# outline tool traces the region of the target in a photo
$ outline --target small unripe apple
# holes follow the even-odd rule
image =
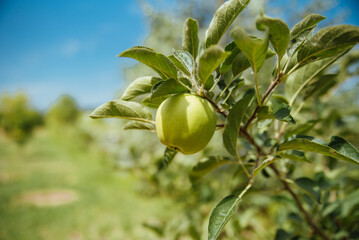
[[[156,115],[156,131],[160,141],[169,148],[183,153],[187,155],[195,153],[203,149],[211,139],[216,129],[216,114],[210,102],[203,98],[187,93],[172,96],[161,103]]]

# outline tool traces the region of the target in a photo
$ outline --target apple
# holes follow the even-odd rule
[[[187,93],[172,96],[167,99],[159,106],[156,116],[156,131],[160,141],[169,148],[183,153],[187,155],[196,153],[204,148],[212,138],[216,128],[216,115],[214,109],[209,101],[201,97]]]

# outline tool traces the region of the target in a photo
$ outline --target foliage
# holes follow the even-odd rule
[[[226,238],[232,236],[244,236],[247,229],[242,229],[235,222],[233,227],[225,230],[226,225],[230,219],[236,219],[236,212],[245,209],[259,212],[264,209],[272,219],[281,218],[285,220],[277,220],[277,231],[260,233],[255,237],[283,239],[328,239],[355,238],[359,231],[355,223],[359,218],[357,214],[349,215],[350,210],[357,209],[359,202],[355,199],[358,182],[351,186],[345,179],[342,169],[353,168],[353,175],[358,174],[359,154],[355,146],[342,137],[325,135],[337,131],[326,131],[329,126],[339,129],[337,122],[342,113],[334,115],[328,102],[322,101],[337,84],[355,73],[348,73],[347,69],[359,58],[349,54],[343,58],[359,41],[359,26],[339,25],[326,27],[314,33],[317,24],[326,18],[318,14],[311,14],[298,23],[291,30],[282,19],[268,17],[263,14],[257,18],[255,27],[264,33],[261,38],[250,34],[244,28],[237,26],[229,30],[232,41],[224,49],[218,44],[239,13],[245,8],[249,1],[229,0],[219,7],[209,25],[202,43],[198,45],[198,25],[194,19],[189,18],[184,25],[181,50],[173,50],[173,54],[168,56],[146,47],[134,47],[121,53],[118,57],[131,57],[153,69],[160,76],[137,79],[129,86],[121,100],[115,100],[101,105],[91,114],[91,118],[105,118],[112,117],[140,121],[134,128],[146,130],[153,129],[151,112],[146,106],[156,109],[164,100],[175,94],[186,92],[199,96],[210,102],[218,114],[218,129],[224,128],[222,135],[224,147],[229,153],[217,152],[214,157],[204,152],[205,160],[195,165],[189,175],[194,189],[192,193],[200,195],[200,191],[196,189],[196,181],[216,168],[223,169],[222,179],[230,179],[229,174],[240,175],[236,187],[224,184],[219,184],[228,194],[214,208],[209,218],[208,229],[208,239]],[[283,203],[287,208],[280,213],[258,203],[244,200],[248,198],[253,199],[267,190],[273,192],[268,201]],[[300,176],[304,173],[300,169],[303,165],[316,162],[313,158],[320,158],[312,152],[330,157],[319,166],[323,168],[309,176]],[[259,75],[265,63],[275,55],[277,56],[270,75]],[[172,162],[176,155],[166,148],[163,166],[168,166]],[[284,189],[291,198],[282,193],[275,194],[277,190],[274,177],[282,183]],[[203,217],[192,213],[196,208],[187,200],[191,216]],[[198,238],[199,230],[188,228],[193,238]],[[344,159],[338,170],[331,164]],[[242,71],[253,71],[254,76],[248,77]],[[259,224],[271,224],[262,220],[254,226],[260,230]],[[163,180],[157,172],[153,177],[157,181]],[[271,181],[260,181],[261,173]],[[318,139],[332,137],[329,143]],[[270,85],[266,86],[266,79],[271,79]],[[334,66],[340,60],[340,68]],[[224,168],[229,165],[233,165],[237,167]],[[342,195],[343,187],[348,189]],[[210,190],[212,197],[215,193]],[[312,134],[318,137],[307,136]]]
[[[20,92],[15,95],[11,96],[4,94],[2,97],[0,104],[0,128],[8,135],[17,142],[22,143],[26,141],[31,135],[36,126],[41,125],[43,121],[42,116],[38,111],[34,109],[30,106],[26,95]]]

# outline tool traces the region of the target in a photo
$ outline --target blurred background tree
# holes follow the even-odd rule
[[[31,135],[34,129],[39,126],[43,123],[43,119],[42,114],[32,107],[30,105],[27,97],[25,93],[19,92],[14,95],[2,95],[0,105],[0,128],[10,137],[19,143],[24,143]]]

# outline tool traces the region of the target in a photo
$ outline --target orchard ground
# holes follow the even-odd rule
[[[140,183],[138,178],[125,171],[117,171],[113,169],[114,165],[107,158],[105,153],[97,146],[88,142],[75,128],[42,128],[37,130],[32,138],[24,145],[18,145],[1,134],[0,142],[0,239],[6,240],[55,239],[145,239],[157,239],[151,232],[143,227],[142,223],[147,223],[153,219],[165,219],[174,218],[179,209],[167,198],[162,198],[154,196],[145,199],[136,189]]]

